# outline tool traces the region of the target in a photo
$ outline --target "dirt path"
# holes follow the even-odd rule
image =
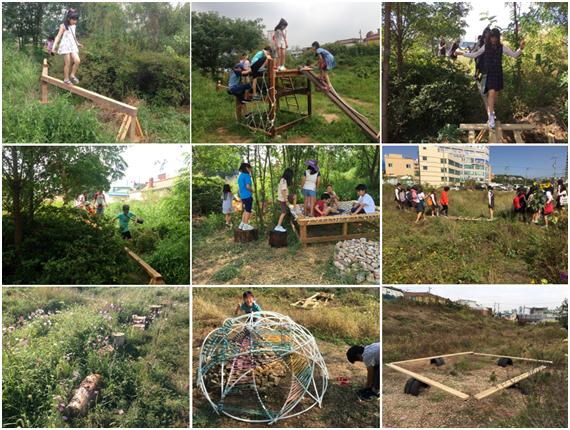
[[[327,428],[344,427],[352,428],[367,427],[378,428],[380,424],[380,413],[379,402],[362,402],[357,399],[356,392],[365,382],[366,371],[362,365],[352,365],[347,362],[345,354],[346,345],[337,345],[322,341],[317,341],[320,350],[325,360],[329,373],[329,385],[324,397],[322,408],[315,407],[299,416],[283,420],[275,425],[279,427],[292,428],[329,427]],[[234,420],[224,416],[218,416],[207,402],[200,391],[195,385],[196,364],[198,360],[201,343],[207,331],[198,329],[195,324],[194,335],[193,354],[193,427],[231,427],[235,428],[252,427],[271,427],[263,424],[254,425]],[[340,377],[349,379],[349,385],[341,385],[339,381]]]

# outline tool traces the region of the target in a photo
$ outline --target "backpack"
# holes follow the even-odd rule
[[[432,206],[433,204],[433,203],[432,199],[430,195],[428,195],[425,200],[427,205],[428,206]]]

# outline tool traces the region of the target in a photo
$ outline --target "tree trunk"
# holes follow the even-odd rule
[[[14,239],[15,253],[18,261],[20,257],[20,250],[23,239],[23,220],[21,202],[21,173],[19,169],[18,160],[19,152],[17,147],[13,146],[11,149],[12,153],[12,167],[13,183],[12,187],[13,203],[14,231]]]
[[[403,3],[399,1],[396,5],[396,29],[397,67],[397,75],[400,79],[403,73],[403,36],[404,28],[403,30],[402,11]]]
[[[101,379],[101,375],[97,374],[91,374],[84,379],[81,383],[67,407],[67,413],[72,417],[81,417],[87,415],[90,406],[96,399],[99,393],[102,380]]]
[[[513,2],[514,22],[515,27],[514,28],[514,36],[517,49],[520,44],[519,27],[518,17],[517,10],[517,2]],[[516,77],[517,75],[515,86],[518,94],[520,94],[520,89],[522,77],[522,73],[521,69],[522,65],[522,60],[520,57],[516,59]]]
[[[389,81],[391,46],[390,42],[391,36],[391,9],[392,3],[384,3],[384,30],[382,68],[382,92],[381,96],[382,104],[382,115],[381,119],[382,133],[382,143],[389,143],[388,130],[388,117],[387,110],[389,91]]]

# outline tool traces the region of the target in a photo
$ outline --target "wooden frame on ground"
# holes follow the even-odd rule
[[[553,364],[552,361],[520,357],[515,357],[469,351],[464,352],[425,357],[388,363],[384,365],[394,370],[414,378],[426,384],[440,389],[464,400],[473,399],[480,400],[493,394],[499,391],[509,387],[547,368],[546,364]],[[462,356],[463,355],[475,355],[487,357],[508,358],[516,360],[539,363],[544,363],[544,364],[534,368],[529,371],[475,394],[467,394],[420,374],[403,368],[398,365],[401,364],[422,361],[428,361],[432,359],[450,357]]]
[[[148,285],[164,285],[165,283],[163,278],[161,274],[153,268],[139,256],[127,247],[123,248],[131,258],[140,265],[147,274],[149,276],[150,280]]]

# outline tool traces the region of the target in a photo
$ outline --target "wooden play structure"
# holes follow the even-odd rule
[[[85,89],[74,85],[65,84],[62,80],[49,76],[48,69],[48,60],[44,58],[40,84],[40,103],[44,104],[48,103],[48,84],[50,84],[90,100],[103,108],[119,112],[123,115],[122,122],[117,136],[117,140],[123,142],[126,138],[131,142],[140,142],[144,140],[144,135],[138,117],[138,108]]]
[[[312,84],[325,95],[355,123],[368,137],[373,142],[379,142],[380,134],[363,116],[345,102],[334,90],[326,89],[320,79],[307,67],[297,69],[275,70],[273,59],[267,61],[267,72],[257,78],[257,91],[260,96],[260,100],[253,100],[246,104],[246,113],[242,115],[242,107],[236,97],[236,118],[240,124],[254,131],[263,133],[271,137],[275,137],[279,133],[288,129],[312,116]],[[289,112],[297,117],[283,124],[277,125],[277,117],[280,112]],[[306,110],[302,108],[301,104],[297,96],[306,96]],[[305,78],[302,86],[296,86],[295,78]],[[218,81],[216,89],[227,88]]]
[[[488,124],[478,123],[480,124],[460,124],[459,129],[468,131],[468,143],[481,143],[483,139],[487,136],[487,143],[505,143],[504,137],[506,132],[512,132],[514,137],[515,143],[525,143],[522,136],[522,132],[527,131],[534,130],[535,126],[528,124],[504,124],[498,121],[496,121],[495,129],[489,128]],[[548,133],[548,143],[553,143],[555,142],[553,134]]]
[[[480,353],[471,351],[413,359],[387,363],[386,366],[398,372],[402,373],[411,377],[407,382],[404,390],[406,394],[418,395],[418,387],[422,386],[438,388],[463,400],[471,399],[480,400],[506,388],[510,387],[531,376],[546,369],[548,364],[552,364],[552,361],[534,359],[530,358],[505,356],[492,354]],[[520,361],[536,363],[537,365],[530,370],[475,394],[467,394],[420,374],[401,367],[402,364],[411,363],[424,362],[438,366],[445,365],[444,358],[448,357],[469,356],[467,355],[499,358],[497,365],[503,367],[513,364],[513,361]]]
[[[162,275],[153,268],[140,257],[132,251],[127,247],[123,248],[131,258],[140,265],[150,278],[149,285],[164,285],[165,283]]]
[[[318,217],[308,217],[303,214],[299,205],[289,205],[289,209],[291,214],[291,225],[293,230],[303,245],[314,243],[345,240],[367,237],[373,239],[378,239],[378,232],[374,231],[377,223],[379,226],[380,220],[380,214],[378,206],[376,212],[369,214],[360,214],[354,215],[350,213],[350,209],[345,209],[344,213],[337,215],[333,215]],[[333,225],[331,224],[341,225],[341,233],[333,235],[322,235],[308,236],[308,228],[312,226]],[[349,224],[365,224],[375,227],[372,231],[349,233]],[[341,208],[347,208],[352,205],[352,202],[338,202]]]
[[[290,304],[290,306],[298,308],[311,310],[322,305],[326,305],[330,301],[334,299],[334,293],[318,292],[307,298],[299,300],[296,302]]]

